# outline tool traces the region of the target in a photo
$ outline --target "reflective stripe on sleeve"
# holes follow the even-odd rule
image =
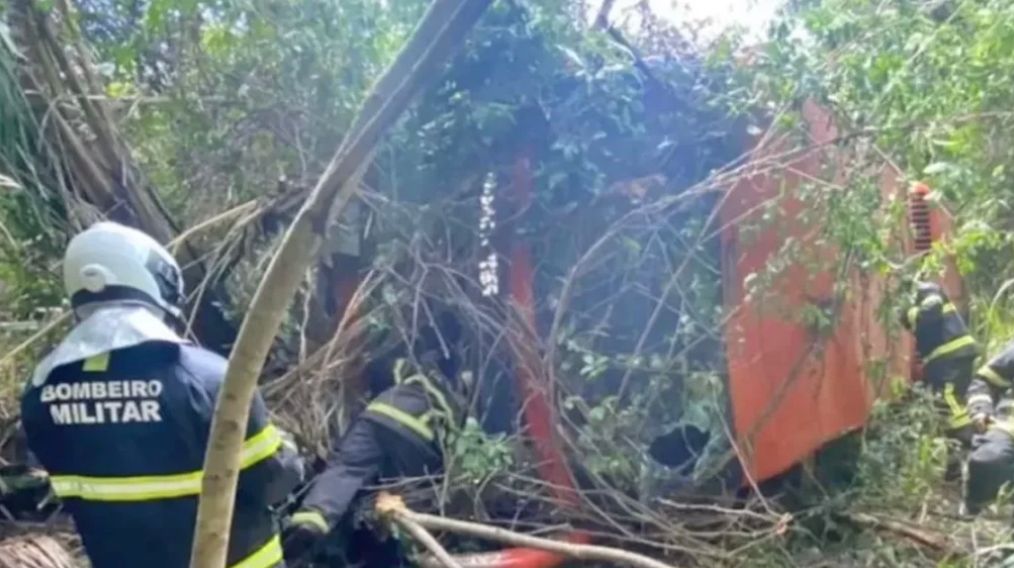
[[[921,311],[933,308],[938,303],[935,301],[926,302],[934,298],[931,297],[924,300],[920,306],[914,306],[908,309],[906,313],[907,321],[910,328],[915,329],[918,319],[919,314]],[[958,312],[956,307],[952,302],[947,302],[941,309],[941,313],[944,315],[952,314]]]
[[[309,524],[314,526],[324,533],[330,532],[330,528],[328,523],[324,516],[320,512],[313,510],[297,511],[291,518],[292,523],[297,524]]]
[[[265,545],[244,559],[229,568],[271,568],[282,562],[283,558],[283,551],[279,535],[274,535]]]
[[[55,475],[50,477],[51,485],[56,495],[62,498],[78,498],[91,501],[117,502],[157,500],[199,495],[201,488],[203,471],[197,471],[166,475],[119,477],[98,477],[75,475]],[[281,445],[281,438],[277,429],[270,424],[244,442],[241,459],[241,469],[246,469],[273,455]]]
[[[954,430],[962,428],[971,424],[973,419],[966,413],[959,416],[954,416],[949,419],[948,422],[949,429]]]
[[[970,406],[981,404],[992,404],[992,397],[988,394],[976,394],[969,397],[967,405]]]
[[[254,465],[273,455],[282,446],[282,439],[280,433],[274,425],[268,424],[258,433],[246,440],[243,445],[241,460],[241,469],[245,469]]]
[[[907,309],[906,317],[910,328],[914,329],[916,325],[919,311],[918,307],[911,307],[908,311]]]
[[[975,339],[970,335],[965,335],[940,346],[933,350],[928,356],[924,358],[924,364],[959,350],[965,347],[976,345]]]
[[[375,401],[368,405],[366,410],[373,413],[385,416],[408,428],[426,440],[431,441],[435,440],[435,436],[433,430],[422,420],[387,403]]]
[[[925,298],[921,301],[919,307],[921,310],[925,310],[932,309],[939,305],[943,304],[943,298],[938,294],[931,294]]]
[[[1004,378],[987,364],[982,366],[977,372],[978,375],[991,384],[1000,388],[1009,388],[1011,385],[1010,381]]]

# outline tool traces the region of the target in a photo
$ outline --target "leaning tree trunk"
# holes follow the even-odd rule
[[[435,0],[395,60],[373,87],[360,112],[322,177],[288,230],[255,295],[230,358],[225,382],[217,402],[205,463],[191,566],[195,568],[223,568],[226,560],[240,461],[240,451],[258,376],[277,331],[307,268],[315,257],[324,239],[328,222],[339,214],[355,190],[381,136],[403,113],[426,80],[459,46],[492,0]]]

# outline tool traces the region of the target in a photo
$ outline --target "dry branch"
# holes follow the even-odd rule
[[[953,548],[947,536],[940,533],[923,530],[895,520],[886,519],[863,513],[844,513],[843,517],[850,522],[860,527],[888,533],[903,537],[923,546],[945,553],[953,552]]]
[[[368,95],[351,131],[339,147],[327,169],[287,232],[254,297],[231,356],[225,382],[217,402],[206,458],[191,564],[194,568],[221,568],[225,565],[239,469],[240,451],[257,380],[273,340],[306,270],[316,255],[326,234],[328,220],[337,216],[353,193],[379,139],[402,114],[423,84],[462,42],[492,0],[437,0],[428,9],[407,44]],[[408,49],[422,45],[425,49]]]
[[[400,497],[384,493],[379,496],[376,506],[378,513],[404,529],[415,539],[430,551],[443,568],[461,568],[461,564],[450,555],[423,526],[403,513],[407,510],[403,501]]]
[[[607,562],[622,566],[631,566],[637,568],[673,568],[673,566],[636,553],[603,546],[568,543],[519,533],[502,528],[415,512],[408,509],[400,498],[387,494],[382,494],[377,501],[377,512],[383,517],[391,519],[402,524],[408,522],[429,530],[446,531],[504,543],[514,546],[526,547],[544,550],[579,560]]]

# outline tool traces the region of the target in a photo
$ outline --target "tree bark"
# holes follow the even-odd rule
[[[70,4],[63,0],[57,3],[52,13],[42,13],[31,0],[12,1],[10,22],[18,48],[29,57],[19,60],[19,77],[26,100],[30,101],[40,129],[40,135],[51,150],[47,155],[64,162],[53,164],[54,170],[67,170],[62,195],[69,216],[84,203],[93,207],[96,212],[87,216],[87,222],[104,217],[141,229],[161,243],[167,243],[179,232],[178,226],[161,201],[159,195],[134,162],[105,102],[92,97],[102,93],[92,70],[92,63],[78,33],[73,28],[74,17]],[[216,294],[204,294],[197,306],[195,333],[201,342],[223,352],[233,340],[234,330],[218,306],[223,298]],[[188,287],[192,289],[204,281],[207,274],[201,251],[184,242],[177,252]],[[87,140],[75,126],[81,121],[94,136],[94,140]],[[80,116],[74,115],[73,104],[82,112]]]
[[[435,0],[396,59],[374,86],[324,174],[288,230],[255,295],[230,358],[226,378],[217,402],[206,456],[191,564],[192,568],[224,568],[237,485],[241,448],[257,379],[273,340],[306,270],[321,247],[328,220],[338,215],[353,193],[379,139],[403,113],[426,79],[447,61],[488,6],[492,0]]]

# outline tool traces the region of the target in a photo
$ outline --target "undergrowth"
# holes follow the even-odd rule
[[[783,538],[770,541],[758,551],[742,566],[873,567],[946,567],[1001,566],[1009,551],[1011,500],[1003,495],[991,509],[973,520],[960,514],[961,481],[944,481],[947,453],[954,450],[942,435],[934,418],[930,396],[919,384],[894,402],[877,401],[866,429],[850,434],[827,447],[809,464],[802,467],[780,501],[792,511],[794,521]],[[939,549],[919,541],[919,536],[946,544]],[[855,520],[876,519],[877,527]]]

